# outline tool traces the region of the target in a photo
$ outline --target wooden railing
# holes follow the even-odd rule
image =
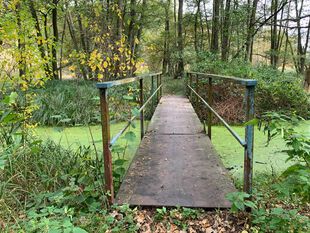
[[[162,73],[154,73],[135,77],[112,81],[97,83],[97,88],[99,89],[100,95],[101,116],[102,120],[102,129],[103,151],[104,166],[105,182],[105,189],[108,194],[108,200],[110,204],[114,202],[113,174],[112,171],[112,158],[111,149],[115,143],[120,137],[129,127],[132,123],[137,117],[136,115],[129,119],[125,127],[117,133],[113,139],[110,138],[110,125],[108,91],[108,89],[117,86],[127,84],[134,82],[139,81],[139,103],[140,107],[138,111],[140,112],[140,135],[142,140],[145,132],[144,127],[144,110],[150,102],[154,105],[154,101],[150,101],[156,97],[158,103],[162,95]],[[149,98],[144,102],[144,80],[151,77],[151,94]],[[155,109],[153,105],[152,109]]]
[[[244,177],[243,188],[244,192],[251,194],[252,192],[253,163],[254,132],[254,126],[251,124],[245,124],[245,138],[243,139],[239,136],[227,122],[216,112],[212,106],[213,104],[213,86],[214,80],[222,80],[226,82],[232,82],[240,85],[245,86],[245,121],[247,122],[251,121],[254,117],[254,97],[255,87],[258,81],[249,79],[244,79],[233,77],[193,72],[187,72],[188,84],[188,94],[191,101],[193,100],[192,94],[195,94],[196,98],[195,99],[197,103],[199,99],[208,109],[208,123],[207,121],[208,128],[207,133],[211,141],[212,129],[212,116],[213,114],[223,123],[226,128],[239,143],[244,149]],[[208,99],[207,101],[199,95],[199,82],[204,78],[208,79]],[[195,89],[193,86],[193,79],[195,79]]]

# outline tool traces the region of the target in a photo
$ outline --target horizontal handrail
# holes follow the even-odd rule
[[[137,117],[137,115],[134,116],[129,120],[127,124],[123,129],[119,131],[119,133],[114,136],[112,140],[111,138],[110,144],[110,147],[112,147],[115,143],[124,133],[132,123]],[[138,109],[138,113],[139,112],[143,111],[145,107],[146,107],[149,102],[161,88],[162,87],[162,83],[153,93],[144,104],[143,106]]]
[[[96,87],[100,89],[105,88],[110,88],[114,86],[117,86],[133,82],[142,79],[154,76],[160,75],[163,73],[159,72],[157,73],[152,73],[138,76],[129,78],[126,78],[118,80],[113,81],[101,82],[96,84]]]
[[[193,88],[188,85],[187,85],[194,94],[209,108],[213,113],[224,125],[233,136],[239,143],[241,146],[246,147],[247,143],[243,140],[241,138],[229,125],[212,107],[196,92]]]
[[[220,79],[224,79],[228,81],[234,82],[242,85],[249,86],[256,86],[258,80],[248,79],[239,78],[231,76],[226,76],[213,74],[209,74],[197,72],[188,72],[188,74],[190,74],[202,76],[208,78]]]

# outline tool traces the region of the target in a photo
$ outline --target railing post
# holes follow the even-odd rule
[[[193,88],[192,86],[193,80],[192,79],[192,75],[190,72],[189,77],[190,80],[189,81],[189,86]],[[190,89],[190,93],[189,98],[191,102],[192,100],[192,92]]]
[[[186,72],[186,77],[185,75],[186,79],[186,96],[189,97],[189,93],[190,89],[188,88],[189,82],[189,72]]]
[[[160,74],[160,85],[162,85],[162,74]],[[162,96],[162,86],[160,89],[160,99]]]
[[[208,98],[209,104],[212,108],[213,102],[213,94],[212,79],[213,78],[209,77],[209,78],[208,82],[209,81],[208,85],[209,83],[208,90]],[[212,112],[209,108],[208,115],[208,136],[211,141],[212,131]]]
[[[110,127],[109,116],[108,95],[108,89],[106,88],[101,88],[100,91],[100,105],[101,109],[102,129],[103,151],[104,166],[105,186],[105,190],[109,193],[108,196],[108,201],[111,205],[114,201],[114,192],[113,183],[112,162],[112,155],[110,149]]]
[[[158,91],[156,95],[157,97],[157,103],[159,103],[160,97],[159,93]],[[159,75],[157,75],[157,83],[156,88],[160,87],[159,86]]]
[[[197,93],[199,94],[199,81],[198,74],[196,74],[196,88],[195,88]],[[197,106],[198,103],[198,99],[199,100],[198,96],[196,95],[195,101]]]
[[[252,192],[252,188],[253,166],[253,157],[254,135],[254,126],[250,124],[247,124],[245,128],[245,139],[246,145],[244,153],[244,180],[243,191],[249,194],[253,193]],[[255,85],[247,85],[246,88],[245,100],[246,108],[246,122],[248,122],[254,118],[254,99]]]
[[[140,126],[141,136],[141,140],[144,136],[144,110],[142,109],[140,113]],[[144,102],[143,86],[143,78],[142,78],[139,80],[140,84],[140,109],[143,106]]]
[[[152,74],[151,79],[151,96],[153,94],[155,89],[154,88],[154,77]],[[153,97],[152,99],[152,114],[153,114],[155,107],[155,101]]]

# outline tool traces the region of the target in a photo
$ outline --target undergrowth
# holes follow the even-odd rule
[[[216,55],[208,53],[199,53],[197,59],[189,60],[190,70],[205,73],[212,73],[250,79],[256,79],[258,82],[255,94],[255,110],[257,115],[261,115],[265,112],[270,111],[283,111],[288,112],[295,111],[297,115],[301,116],[307,119],[310,119],[310,100],[309,95],[303,88],[303,78],[292,72],[282,72],[265,65],[261,65],[255,66],[242,60],[235,59],[228,62],[221,61]],[[215,109],[230,122],[237,123],[241,123],[244,115],[242,108],[244,104],[244,87],[227,83],[219,82],[218,84],[214,83],[214,91],[213,95]],[[208,90],[207,81],[200,80],[200,90]],[[200,107],[198,112],[201,118],[206,119],[207,111]],[[200,92],[207,100],[207,91]]]
[[[52,81],[48,81],[44,87],[39,89],[35,89],[36,94],[35,101],[38,109],[33,112],[32,117],[32,122],[37,123],[42,126],[46,125],[51,126],[59,125],[68,126],[76,126],[94,124],[99,124],[101,121],[99,92],[96,86],[96,82],[79,80],[64,80],[62,81],[54,80]],[[138,81],[132,84],[113,87],[108,90],[110,115],[110,119],[114,121],[127,121],[132,115],[132,109],[138,106],[139,96]],[[146,79],[144,83],[144,98],[146,101],[150,94],[150,80]],[[145,110],[145,117],[150,119],[152,110],[149,104]]]

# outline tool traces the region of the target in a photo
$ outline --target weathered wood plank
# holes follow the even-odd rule
[[[197,116],[188,100],[183,97],[167,96],[162,98],[160,105],[157,108],[150,125],[149,130],[145,136],[131,164],[118,193],[116,200],[119,204],[126,203],[139,206],[178,206],[212,208],[226,208],[230,207],[230,203],[224,198],[227,193],[235,191],[235,188],[226,170],[222,164],[208,137],[201,132],[203,128]]]

